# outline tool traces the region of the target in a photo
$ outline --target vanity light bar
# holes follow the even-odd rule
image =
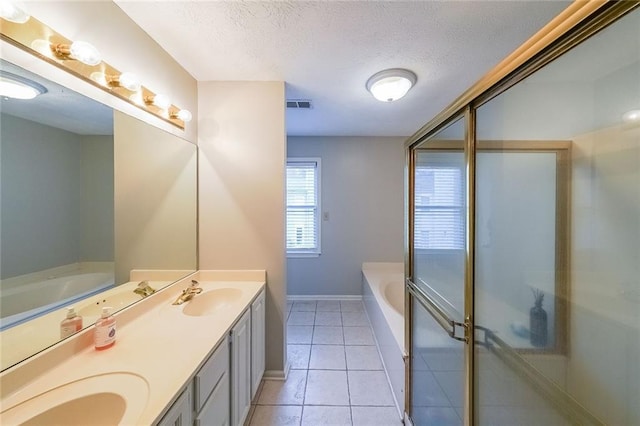
[[[121,72],[112,66],[103,61],[98,50],[89,43],[80,41],[73,42],[30,15],[24,22],[13,21],[0,17],[0,38],[60,68],[113,95],[150,113],[159,118],[184,130],[186,122],[191,120],[191,113],[172,105],[166,96],[155,93],[141,85],[138,77],[129,72]],[[149,99],[156,100],[148,103]]]

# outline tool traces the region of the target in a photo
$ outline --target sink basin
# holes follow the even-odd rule
[[[145,379],[133,373],[117,372],[92,376],[58,386],[14,406],[2,412],[1,416],[3,424],[37,425],[103,425],[136,424],[148,401],[149,387]]]
[[[182,312],[186,315],[193,316],[202,316],[212,314],[231,305],[234,302],[242,296],[243,292],[242,290],[235,288],[221,288],[207,291],[194,297],[191,301],[187,302]]]

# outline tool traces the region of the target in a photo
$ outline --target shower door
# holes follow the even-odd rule
[[[558,424],[564,424],[554,410],[537,398],[527,383],[512,378],[513,372],[501,361],[495,360],[496,352],[505,347],[513,348],[517,357],[543,353],[555,356],[565,350],[566,308],[564,304],[566,260],[563,243],[566,239],[566,211],[568,143],[562,141],[540,144],[534,141],[478,141],[474,150],[476,161],[470,162],[470,143],[465,142],[462,117],[412,150],[410,162],[411,214],[411,260],[407,274],[410,362],[409,414],[414,425],[432,425],[493,424],[495,417],[516,421],[521,412],[520,395],[528,395],[528,403]],[[545,342],[530,343],[529,302],[535,296],[530,287],[545,293]],[[468,242],[472,231],[475,243],[472,263]],[[476,306],[481,307],[473,322],[474,334],[469,333]],[[475,167],[474,180],[467,175],[472,163]],[[475,201],[473,212],[467,207],[472,195]],[[532,416],[533,424],[541,418]],[[466,190],[471,183],[475,191]]]
[[[466,175],[464,137],[464,119],[460,118],[411,151],[409,185],[413,189],[410,200],[411,212],[409,219],[411,225],[410,243],[411,261],[407,275],[408,335],[410,384],[407,403],[409,413],[414,425],[461,425],[464,420],[466,367],[465,356],[465,278],[467,215]]]

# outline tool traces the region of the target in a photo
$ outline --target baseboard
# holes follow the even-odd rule
[[[287,301],[318,301],[320,300],[325,301],[357,301],[362,300],[362,295],[287,295]]]
[[[284,370],[266,370],[263,375],[263,380],[267,380],[286,381],[290,369],[290,365],[288,361],[287,363]]]

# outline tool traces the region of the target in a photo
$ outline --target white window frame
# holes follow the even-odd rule
[[[317,257],[321,255],[321,218],[322,214],[321,205],[321,158],[317,157],[288,157],[286,165],[287,169],[291,165],[306,163],[316,163],[315,185],[316,201],[315,208],[316,213],[315,218],[317,234],[316,237],[316,247],[312,249],[294,249],[286,247],[286,234],[285,237],[285,245],[287,258],[300,258]],[[287,215],[288,208],[289,206],[287,201],[285,201],[285,216]],[[285,235],[286,233],[287,226],[285,222]],[[285,194],[285,198],[288,199],[287,194]],[[286,216],[284,221],[288,220]]]

